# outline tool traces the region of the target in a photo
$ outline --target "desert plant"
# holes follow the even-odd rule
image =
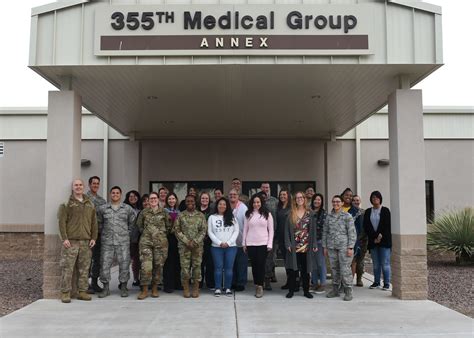
[[[474,208],[466,208],[459,210],[451,210],[437,216],[433,221],[427,236],[427,243],[429,248],[435,251],[446,252],[454,252],[458,264],[470,263],[474,261]]]

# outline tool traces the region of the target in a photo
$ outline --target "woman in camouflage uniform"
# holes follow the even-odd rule
[[[169,219],[164,209],[158,206],[158,193],[152,192],[149,197],[150,207],[143,210],[139,215],[136,224],[141,234],[139,245],[141,267],[140,276],[141,291],[137,298],[140,300],[145,299],[148,295],[148,286],[152,284],[152,297],[158,297],[158,285],[164,263],[167,257],[168,245],[167,235],[169,226]]]
[[[356,240],[356,232],[352,216],[348,213],[342,210],[342,200],[341,196],[337,195],[332,198],[332,211],[327,216],[323,227],[322,244],[325,256],[329,256],[333,279],[333,290],[326,294],[328,298],[339,297],[339,286],[342,280],[345,294],[344,299],[346,302],[352,300],[352,279],[351,266],[353,254],[353,250]]]

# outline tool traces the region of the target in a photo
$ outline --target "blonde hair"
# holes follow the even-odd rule
[[[296,224],[298,220],[297,212],[298,206],[296,202],[296,197],[297,199],[298,194],[301,194],[304,199],[304,203],[303,206],[306,212],[307,211],[309,210],[307,205],[306,204],[306,199],[305,194],[301,191],[297,191],[292,197],[291,210],[290,215],[290,219],[293,224]]]

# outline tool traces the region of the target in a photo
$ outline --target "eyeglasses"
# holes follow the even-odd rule
[[[149,200],[158,200],[158,198],[156,197],[150,197]]]
[[[299,196],[295,198],[298,200],[299,199],[305,199],[305,197],[301,196]]]

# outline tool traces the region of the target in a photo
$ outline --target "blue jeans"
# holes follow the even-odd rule
[[[237,253],[235,258],[234,267],[233,284],[236,286],[240,286],[245,287],[247,283],[248,263],[248,257],[246,253],[244,252],[242,247],[237,247]]]
[[[391,248],[380,247],[376,247],[370,250],[373,263],[374,277],[374,282],[380,284],[381,272],[383,272],[384,285],[389,285],[390,281],[391,269],[390,264]]]
[[[324,251],[322,245],[322,241],[318,239],[317,243],[318,251],[315,253],[313,253],[313,259],[315,259],[315,267],[312,271],[311,276],[312,274],[311,280],[313,285],[317,285],[318,281],[320,285],[324,286],[326,283],[327,268],[326,265],[326,259],[324,255]]]
[[[231,287],[233,275],[233,266],[237,251],[237,247],[230,247],[226,248],[216,247],[211,247],[211,253],[213,258],[214,266],[214,271],[215,289],[222,289],[222,275],[224,270],[224,289],[230,289]]]

